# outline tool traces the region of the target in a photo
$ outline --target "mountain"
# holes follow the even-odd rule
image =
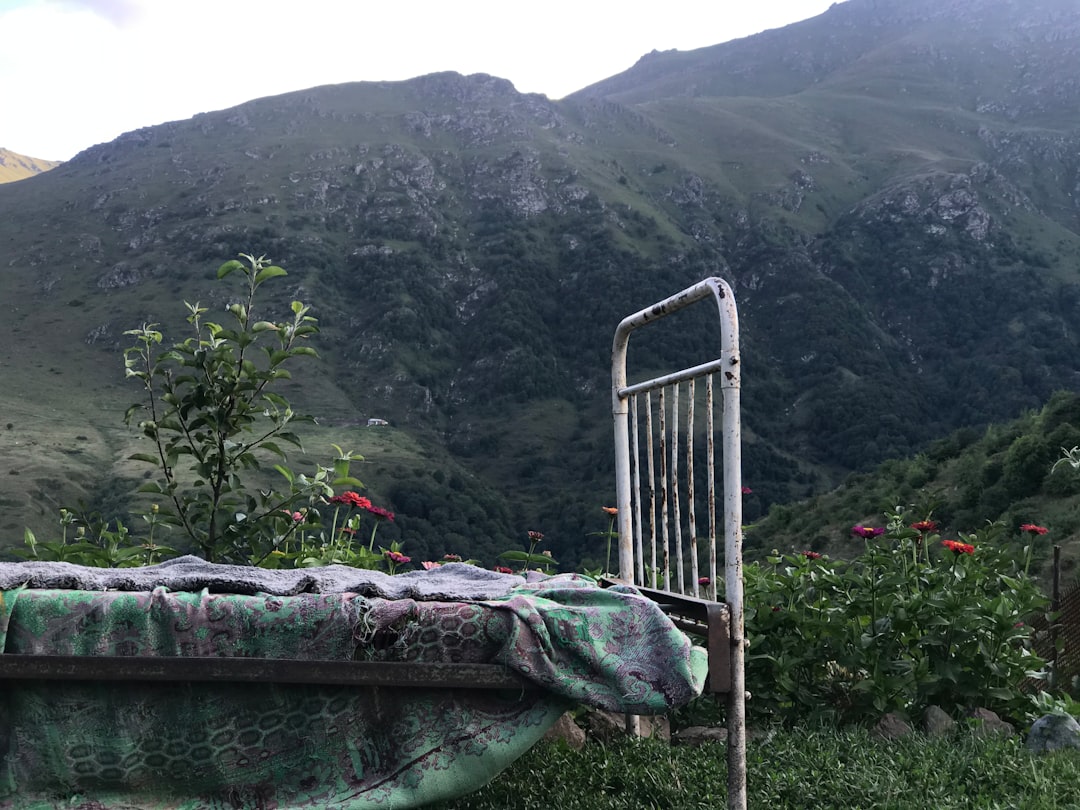
[[[0,534],[16,542],[24,524],[45,530],[59,504],[77,499],[123,513],[141,470],[122,460],[135,443],[118,418],[137,393],[125,387],[120,360],[126,329],[157,321],[172,335],[183,330],[182,298],[220,308],[232,293],[213,279],[216,266],[242,252],[264,254],[290,271],[276,304],[301,296],[321,320],[319,369],[292,382],[287,394],[321,420],[309,446],[359,445],[368,492],[399,512],[398,535],[417,555],[521,547],[528,529],[543,530],[560,561],[571,565],[602,553],[586,536],[607,527],[598,507],[613,501],[608,368],[611,337],[619,319],[712,274],[725,277],[735,290],[742,330],[747,517],[826,489],[882,460],[911,454],[952,431],[1014,417],[1080,385],[1078,251],[1080,34],[1072,0],[846,0],[813,20],[702,50],[648,55],[628,71],[556,102],[487,75],[436,74],[402,82],[359,83],[312,88],[125,134],[33,179],[0,187],[0,300],[7,309],[8,347],[0,363],[0,458],[9,470],[1,494]],[[690,318],[672,337],[635,339],[630,359],[642,373],[682,361],[712,341],[708,320]],[[355,427],[371,416],[389,420],[389,433]]]
[[[21,155],[0,147],[0,183],[9,183],[44,172],[48,171],[60,165],[59,161],[42,160]]]

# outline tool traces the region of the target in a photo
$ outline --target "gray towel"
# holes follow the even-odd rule
[[[268,570],[255,567],[213,564],[193,556],[184,556],[152,566],[120,569],[95,568],[59,562],[0,563],[0,590],[10,590],[24,585],[38,589],[150,591],[159,585],[173,591],[199,591],[206,588],[214,592],[245,594],[262,593],[285,596],[303,593],[356,593],[370,597],[440,601],[461,601],[493,599],[505,595],[525,581],[520,575],[498,573],[462,563],[449,563],[430,570],[417,570],[395,575],[338,565],[290,570]]]

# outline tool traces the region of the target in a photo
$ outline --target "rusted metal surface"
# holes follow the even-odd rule
[[[69,656],[0,654],[0,680],[129,681],[194,682],[270,682],[275,683],[470,689],[534,689],[538,688],[501,664],[329,661],[251,658],[130,657]]]

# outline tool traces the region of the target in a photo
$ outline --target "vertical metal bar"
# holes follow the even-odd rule
[[[714,422],[714,392],[713,375],[709,373],[706,377],[706,460],[707,482],[708,516],[709,569],[711,598],[716,599],[718,587],[717,576],[717,539],[718,535],[717,524],[715,478],[715,445]]]
[[[652,402],[651,392],[646,392],[645,396],[646,410],[646,442],[649,506],[650,567],[649,579],[653,588],[658,588],[658,568],[656,522],[655,461],[654,452]]]
[[[612,405],[614,432],[617,520],[619,531],[619,577],[631,581],[633,576],[633,554],[631,530],[630,490],[631,486],[628,432],[628,398],[621,393],[627,382],[626,358],[630,332],[625,319],[616,331],[612,352]]]
[[[677,593],[686,594],[684,556],[681,514],[681,501],[679,489],[679,444],[680,404],[680,386],[677,382],[672,388],[670,466],[670,478],[672,513],[672,521],[676,562]]]
[[[728,697],[727,782],[728,802],[730,810],[745,810],[747,801],[746,788],[745,667],[742,537],[742,507],[740,398],[741,386],[738,321],[733,295],[727,285],[720,281],[714,289],[721,320],[721,354],[726,353],[728,367],[718,372],[723,404],[722,423],[723,479],[724,488],[725,582],[725,600],[729,606],[731,627],[731,685]]]
[[[688,521],[690,540],[691,562],[691,585],[694,597],[700,597],[697,528],[695,509],[695,480],[694,457],[695,429],[695,380],[691,379],[688,384],[688,393],[686,427],[686,470]]]
[[[1050,675],[1048,686],[1053,691],[1059,684],[1059,657],[1057,639],[1060,618],[1059,614],[1061,605],[1060,592],[1061,549],[1060,545],[1053,545],[1052,582],[1051,617],[1050,627],[1051,657]]]
[[[633,485],[632,489],[634,514],[633,519],[634,534],[637,584],[646,585],[644,575],[644,560],[642,530],[641,490],[641,460],[639,442],[640,425],[638,415],[638,409],[639,395],[631,398],[631,415],[633,427],[632,438],[633,477]]]
[[[660,520],[662,544],[662,550],[663,590],[671,590],[670,560],[669,513],[668,496],[668,464],[667,441],[667,426],[665,388],[660,388],[658,398],[659,422],[659,450],[660,472],[659,486],[660,502]]]

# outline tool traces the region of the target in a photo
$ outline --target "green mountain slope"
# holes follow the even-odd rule
[[[756,557],[776,549],[786,553],[811,550],[846,558],[860,548],[849,530],[855,525],[883,526],[884,515],[899,507],[912,509],[913,520],[931,517],[938,525],[942,537],[953,537],[985,527],[988,522],[1001,521],[1014,539],[1021,525],[1032,523],[1050,529],[1038,542],[1032,559],[1045,574],[1055,544],[1063,546],[1063,570],[1074,571],[1080,548],[1080,472],[1062,459],[1063,451],[1080,446],[1080,395],[1060,391],[1042,408],[1006,423],[993,425],[980,432],[967,427],[929,445],[925,451],[909,458],[889,460],[871,471],[852,475],[838,488],[801,502],[776,506],[746,533],[748,554]]]
[[[295,295],[312,304],[323,328],[320,366],[287,393],[321,420],[320,440],[350,446],[371,436],[357,426],[371,416],[386,418],[410,451],[375,451],[359,476],[402,517],[399,536],[425,553],[520,546],[528,529],[542,530],[567,565],[593,554],[583,538],[606,526],[598,507],[613,500],[608,375],[610,338],[620,318],[712,274],[725,277],[735,289],[743,332],[747,516],[833,486],[851,472],[915,451],[958,428],[1012,418],[1078,383],[1077,216],[1080,140],[1069,100],[1080,65],[1080,33],[1059,0],[943,0],[934,4],[850,0],[805,23],[688,54],[662,54],[562,102],[518,93],[501,78],[437,74],[408,81],[322,86],[127,134],[26,182],[0,187],[0,301],[7,309],[9,351],[0,361],[0,406],[13,427],[0,433],[0,464],[7,467],[0,534],[16,541],[24,524],[43,526],[57,503],[112,488],[133,440],[118,425],[129,398],[118,356],[127,329],[149,320],[182,329],[180,298],[220,307],[230,294],[211,280],[217,265],[241,252],[265,254],[291,272],[278,304]],[[711,343],[708,319],[691,319],[672,336],[636,339],[630,357],[639,373],[670,367]]]

